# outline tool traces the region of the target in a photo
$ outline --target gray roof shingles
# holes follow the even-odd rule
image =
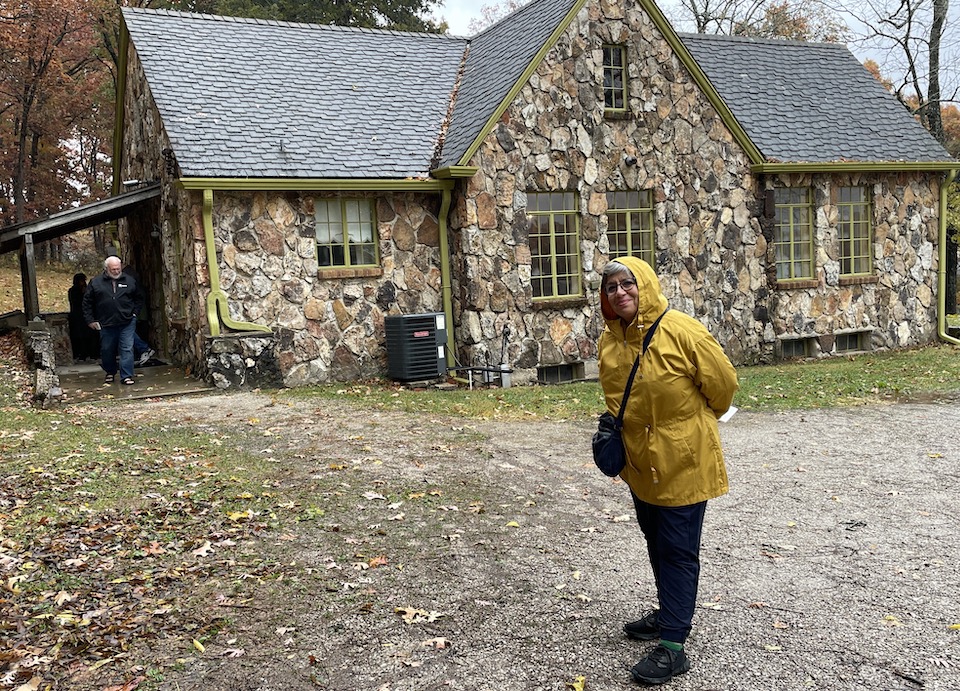
[[[177,12],[124,8],[123,14],[184,177],[381,178],[428,177],[467,41],[447,36],[239,19]]]
[[[158,10],[123,8],[123,13],[182,172],[185,177],[368,178],[426,178],[432,168],[457,164],[508,93],[577,0],[535,0],[472,39],[435,35],[231,18]],[[862,66],[844,46],[689,34],[680,37],[767,162],[953,162],[949,155]],[[435,159],[466,46],[470,46],[439,163]]]
[[[953,162],[948,153],[858,61],[845,46],[698,34],[680,34],[681,39],[751,139],[769,162]]]

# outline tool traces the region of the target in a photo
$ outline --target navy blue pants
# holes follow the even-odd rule
[[[117,362],[119,354],[119,368],[121,378],[132,378],[134,374],[133,339],[136,326],[136,318],[123,325],[111,326],[102,326],[100,333],[101,359],[101,366],[106,373],[113,375],[117,373]]]
[[[659,620],[662,640],[684,644],[689,633],[696,604],[700,566],[699,556],[703,522],[707,502],[678,507],[661,507],[643,502],[633,495],[638,522],[646,540],[648,552],[657,590],[660,609]]]

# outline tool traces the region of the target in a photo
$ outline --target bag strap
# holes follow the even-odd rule
[[[622,429],[622,424],[625,408],[639,364],[641,358],[648,348],[650,342],[654,333],[659,325],[660,321],[669,309],[668,307],[656,320],[647,331],[645,335],[642,347],[642,351],[638,355],[634,363],[626,385],[620,408],[617,417],[617,429]]]

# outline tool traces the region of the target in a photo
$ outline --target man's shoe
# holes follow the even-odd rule
[[[650,654],[635,665],[632,669],[632,676],[634,680],[640,683],[656,685],[668,682],[675,676],[685,673],[690,669],[690,663],[683,650],[674,651],[659,644]]]
[[[156,353],[156,351],[152,349],[148,349],[142,353],[137,361],[137,365],[144,366]]]
[[[636,621],[625,624],[623,627],[625,633],[629,638],[637,640],[654,640],[660,638],[659,614],[659,610],[651,610],[645,614],[642,618]]]

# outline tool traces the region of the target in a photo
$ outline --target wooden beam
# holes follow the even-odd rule
[[[27,320],[30,321],[40,315],[40,311],[34,253],[34,245],[32,236],[28,234],[23,236],[19,253],[21,277],[24,301],[24,310]]]

